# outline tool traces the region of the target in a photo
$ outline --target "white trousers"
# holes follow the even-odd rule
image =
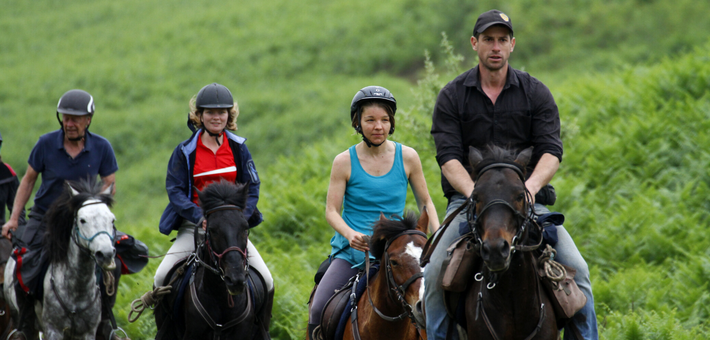
[[[195,250],[194,243],[194,236],[195,224],[188,221],[184,220],[182,224],[178,230],[176,239],[156,271],[154,278],[154,287],[158,287],[162,285],[166,276],[175,263],[191,254]],[[249,259],[249,265],[260,273],[267,285],[267,290],[273,290],[273,279],[269,270],[254,245],[248,239],[247,246],[247,252]]]

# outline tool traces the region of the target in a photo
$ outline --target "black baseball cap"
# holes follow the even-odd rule
[[[473,32],[473,37],[483,32],[490,27],[494,25],[502,25],[506,27],[510,30],[511,36],[513,33],[513,29],[511,21],[509,17],[504,13],[498,10],[494,9],[486,12],[480,15],[477,20]]]

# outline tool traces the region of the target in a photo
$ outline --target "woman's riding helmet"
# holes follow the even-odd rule
[[[197,94],[195,106],[199,109],[206,108],[232,108],[234,105],[233,97],[230,91],[223,85],[217,83],[213,83],[203,87]]]
[[[389,90],[380,86],[368,86],[359,90],[355,95],[351,103],[351,110],[350,115],[351,121],[356,122],[353,126],[359,134],[361,132],[360,123],[360,115],[362,112],[362,104],[367,101],[377,100],[383,102],[391,108],[392,112],[393,117],[396,112],[397,107],[396,100]],[[392,117],[391,126],[389,133],[390,134],[394,133],[395,125],[394,118]]]

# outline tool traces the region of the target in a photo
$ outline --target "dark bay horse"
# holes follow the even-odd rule
[[[159,338],[168,339],[251,339],[265,335],[258,333],[263,331],[257,319],[257,307],[252,302],[251,292],[248,287],[249,271],[247,244],[249,233],[249,226],[243,212],[245,208],[248,194],[248,186],[224,182],[209,184],[202,192],[198,192],[199,198],[207,223],[207,227],[204,242],[199,242],[194,253],[188,258],[187,263],[194,263],[192,275],[184,278],[190,281],[183,296],[178,321],[172,317],[175,294],[167,296],[161,301],[155,311],[155,317]]]
[[[380,268],[376,275],[369,278],[368,288],[360,298],[354,311],[345,327],[343,340],[398,340],[426,338],[424,330],[417,327],[413,320],[412,307],[423,295],[422,269],[419,265],[422,249],[427,240],[426,235],[428,216],[424,209],[418,221],[413,213],[406,214],[403,220],[388,220],[383,216],[374,225],[370,246],[373,256],[380,259]]]
[[[532,148],[527,149],[516,155],[508,150],[492,146],[487,149],[485,158],[476,148],[470,148],[469,155],[475,187],[469,201],[468,221],[471,226],[474,240],[484,264],[473,272],[475,281],[466,294],[466,325],[469,339],[492,339],[496,340],[511,339],[558,339],[559,335],[552,306],[539,281],[532,251],[539,246],[538,240],[528,240],[529,230],[538,226],[531,220],[530,213],[532,198],[525,185],[525,168],[531,158]]]
[[[45,215],[47,223],[44,245],[49,263],[43,283],[44,294],[41,302],[35,301],[35,309],[39,325],[44,337],[50,339],[95,339],[101,317],[101,299],[96,273],[97,264],[105,273],[115,270],[114,225],[115,218],[110,209],[113,199],[110,186],[102,191],[102,182],[96,181],[66,182],[64,191],[51,206]],[[17,301],[14,283],[14,260],[10,258],[6,267],[4,292],[14,310],[17,311]],[[27,330],[27,339],[37,338],[37,330]]]

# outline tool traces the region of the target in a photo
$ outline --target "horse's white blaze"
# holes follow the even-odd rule
[[[406,245],[405,252],[405,253],[411,256],[416,259],[417,262],[420,262],[420,260],[423,250],[421,247],[415,245],[414,242],[410,242]],[[424,291],[424,279],[422,276],[422,281],[419,290],[419,300],[423,299]],[[424,271],[424,267],[420,267],[422,274]]]

